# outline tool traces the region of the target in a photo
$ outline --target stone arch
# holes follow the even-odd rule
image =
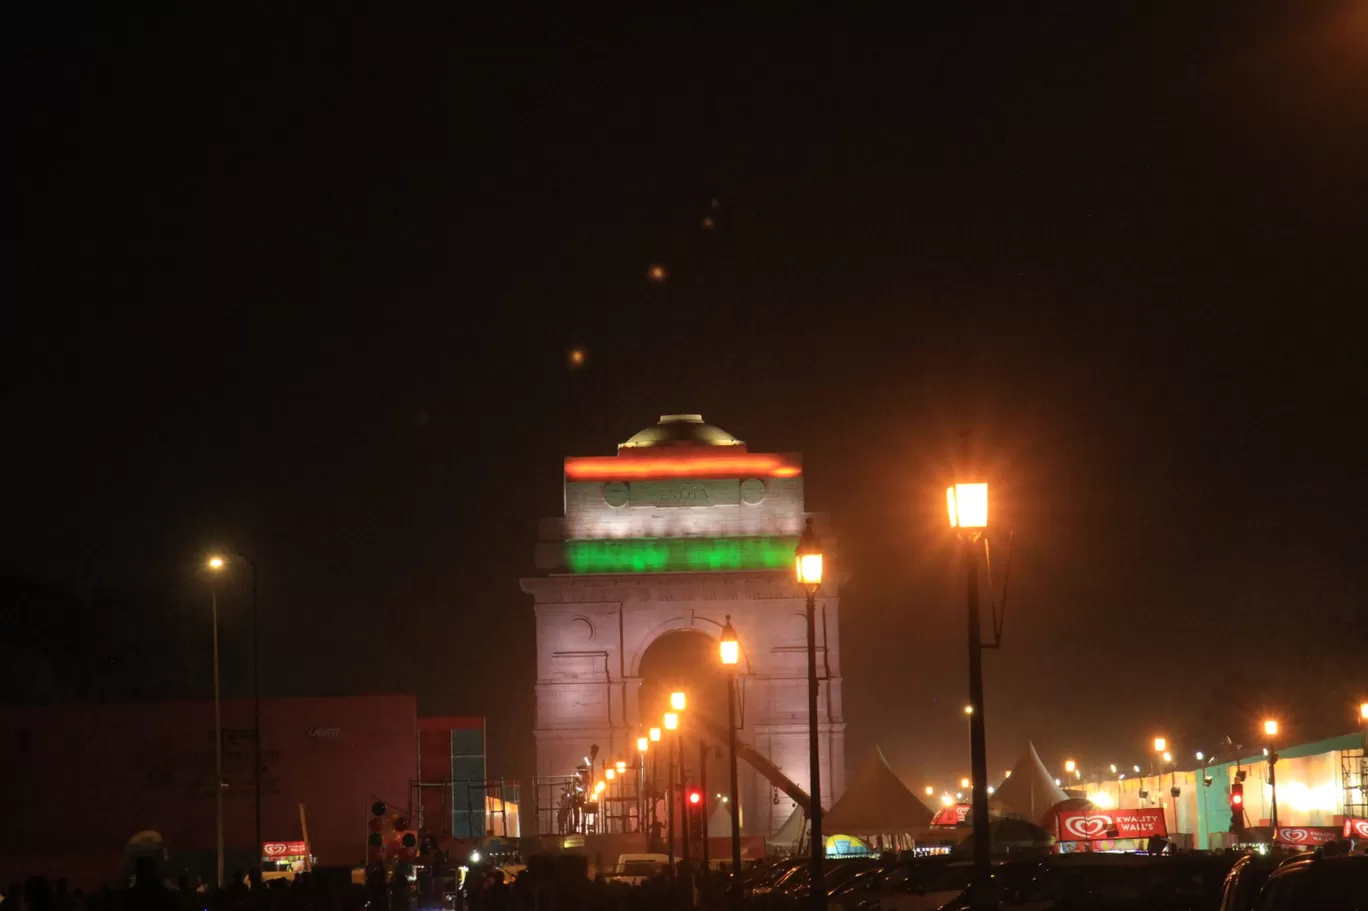
[[[632,647],[625,668],[625,675],[630,678],[640,678],[642,658],[659,639],[670,634],[691,631],[709,637],[715,644],[720,638],[724,621],[698,615],[687,617],[681,615],[660,622],[642,633]],[[741,656],[742,670],[738,673],[747,674],[752,672],[751,651],[743,638],[741,644]]]

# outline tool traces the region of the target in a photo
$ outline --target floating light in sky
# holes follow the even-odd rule
[[[587,360],[587,352],[582,348],[576,347],[569,350],[567,354],[567,364],[572,369],[583,367]]]
[[[705,216],[701,221],[701,227],[704,229],[712,229],[715,225],[714,219],[710,216]]]
[[[647,268],[647,276],[648,280],[657,283],[664,282],[669,275],[663,265],[653,264]]]

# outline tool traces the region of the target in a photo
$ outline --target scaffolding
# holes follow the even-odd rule
[[[520,828],[517,817],[520,791],[519,784],[505,779],[481,780],[457,780],[448,778],[436,781],[410,781],[410,805],[416,808],[418,829],[446,833],[456,838],[479,838],[487,836],[518,837]],[[435,791],[440,797],[434,812],[423,798]]]
[[[1363,747],[1355,750],[1341,750],[1341,771],[1344,796],[1343,800],[1345,816],[1352,818],[1368,818],[1368,755]]]

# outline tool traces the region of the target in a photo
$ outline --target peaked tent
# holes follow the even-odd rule
[[[707,823],[707,833],[709,837],[720,838],[731,838],[731,815],[730,804],[719,801]],[[745,832],[743,825],[742,834],[744,838]]]
[[[828,834],[867,835],[888,835],[905,834],[922,830],[930,824],[932,813],[902,782],[891,770],[881,751],[876,747],[855,781],[823,817],[823,831]]]
[[[766,839],[767,843],[786,850],[796,851],[800,849],[808,831],[807,818],[802,807],[795,806],[794,810],[788,818],[773,835]]]
[[[1013,767],[1010,775],[1003,781],[989,801],[990,810],[1000,815],[1020,817],[1040,824],[1051,815],[1052,808],[1068,798],[1042,763],[1032,743],[1028,743],[1026,750]]]

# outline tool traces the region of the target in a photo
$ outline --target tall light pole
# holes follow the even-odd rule
[[[674,769],[674,751],[668,745],[666,749],[667,755],[667,818],[666,822],[668,854],[671,876],[675,876],[675,829],[674,796],[675,792],[674,783],[675,774]],[[674,739],[678,742],[679,716],[674,712],[666,712],[663,717],[663,726],[665,730],[674,731],[676,735]]]
[[[655,795],[659,780],[659,747],[653,752],[651,782],[650,812],[652,827],[658,822],[658,802]],[[660,744],[662,740],[662,727],[649,727],[648,732],[648,742]],[[655,845],[655,850],[659,850],[659,846]]]
[[[728,672],[728,720],[729,778],[731,818],[730,822],[732,873],[730,892],[734,901],[739,903],[741,879],[740,874],[741,854],[736,717],[736,701],[737,671],[740,653],[739,641],[728,614],[719,642],[720,661]]]
[[[815,594],[822,584],[823,570],[823,555],[819,539],[813,527],[813,520],[809,517],[795,552],[796,580],[806,593],[806,624],[808,657],[808,705],[809,725],[811,864],[810,898],[813,911],[825,911],[826,897],[823,869],[825,845],[822,829],[822,819],[818,708],[819,684],[817,674],[815,620]]]
[[[259,621],[257,571],[255,563],[239,552],[230,551],[228,556],[214,554],[209,561],[211,569],[220,572],[225,569],[230,559],[242,563],[251,571],[252,646],[253,758],[254,825],[255,844],[253,851],[252,882],[254,886],[259,884],[263,844],[261,811],[262,775],[261,753]]]
[[[646,814],[645,791],[645,781],[646,755],[649,749],[649,738],[645,736],[637,737],[638,763],[637,804],[637,832],[648,832],[645,818]]]
[[[684,778],[685,758],[682,737],[682,724],[677,723],[675,729],[675,749],[678,757],[680,806],[682,823],[681,828],[681,852],[683,870],[692,883],[691,853],[689,824],[689,814],[686,802],[686,794]],[[673,691],[670,696],[670,707],[676,713],[682,715],[687,703],[686,693],[679,691]]]
[[[215,745],[216,853],[216,885],[221,889],[224,884],[224,865],[225,859],[223,799],[222,737],[217,610],[217,582],[211,577],[212,655]],[[221,557],[213,556],[208,559],[207,566],[215,575],[223,570],[225,563]]]
[[[979,609],[978,576],[979,544],[988,523],[988,485],[984,483],[960,483],[946,489],[950,526],[957,530],[962,543],[962,554],[967,583],[970,708],[973,842],[973,871],[974,889],[970,904],[974,909],[996,907],[996,901],[991,901],[991,839],[987,798],[986,744],[982,671],[982,639]]]
[[[1268,765],[1268,776],[1271,798],[1271,823],[1273,831],[1273,841],[1276,845],[1278,825],[1278,812],[1275,768],[1278,757],[1275,747],[1279,728],[1278,722],[1272,719],[1268,719],[1263,722],[1264,733],[1267,739]]]

